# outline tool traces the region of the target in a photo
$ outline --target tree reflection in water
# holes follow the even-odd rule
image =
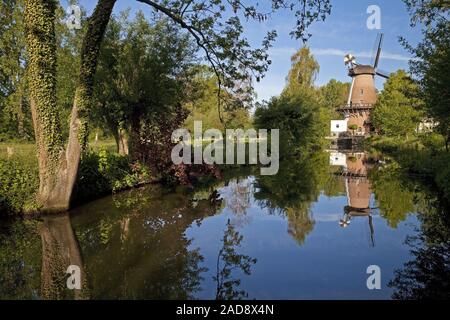
[[[261,207],[268,208],[269,212],[273,214],[280,214],[286,217],[288,221],[288,232],[299,244],[303,244],[307,235],[313,230],[315,223],[310,213],[310,208],[312,203],[316,202],[324,186],[330,178],[329,169],[328,157],[326,153],[319,152],[311,155],[306,155],[294,158],[285,159],[280,162],[280,168],[278,174],[273,176],[261,176],[256,178],[256,186],[255,197]]]
[[[88,208],[81,209],[85,213],[78,215],[75,209],[73,222],[83,250],[83,255],[86,259],[88,274],[92,275],[89,279],[92,288],[92,298],[170,299],[193,299],[200,289],[203,279],[202,275],[208,269],[201,266],[204,259],[198,248],[192,248],[192,240],[186,236],[185,232],[193,222],[199,226],[204,218],[216,214],[222,206],[222,202],[215,191],[196,193],[195,199],[181,192],[170,192],[156,186],[147,187],[116,195],[113,201],[109,198],[90,204]],[[95,215],[89,215],[87,211],[92,211]]]
[[[89,297],[86,275],[78,244],[73,231],[68,213],[55,216],[44,217],[42,223],[38,226],[38,230],[41,237],[42,245],[41,293],[41,297],[45,299],[65,299],[69,298],[84,299]],[[67,279],[69,275],[65,272],[70,265],[74,265],[79,267],[81,272],[81,289],[77,289],[71,290],[67,288]]]
[[[406,243],[411,247],[411,253],[414,259],[405,263],[402,269],[396,270],[394,279],[390,281],[389,286],[395,288],[392,298],[405,300],[410,299],[450,299],[450,218],[449,203],[443,204],[436,200],[434,201],[427,200],[423,201],[420,210],[419,218],[421,221],[421,226],[416,236],[408,236]]]
[[[17,298],[28,299],[32,298],[43,299],[82,299],[89,298],[89,291],[83,262],[81,256],[79,246],[72,228],[68,214],[61,214],[57,216],[45,216],[38,220],[16,220],[7,227],[11,230],[11,234],[3,234],[0,238],[0,255],[6,255],[1,257],[0,272],[0,299]],[[69,265],[75,265],[79,267],[81,272],[81,289],[71,290],[67,288],[67,280],[69,276],[66,272]]]
[[[248,297],[248,293],[244,290],[240,290],[241,279],[235,277],[232,271],[239,270],[246,275],[251,275],[251,266],[255,264],[258,260],[246,255],[238,254],[235,249],[240,246],[243,239],[243,236],[236,231],[229,219],[222,240],[222,247],[219,252],[217,258],[217,266],[216,275],[212,278],[216,283],[216,300],[234,300]]]
[[[230,210],[234,215],[232,219],[232,224],[235,226],[241,227],[246,225],[250,223],[250,219],[248,215],[247,216],[247,211],[251,206],[253,199],[252,200],[253,190],[253,184],[250,178],[241,179],[237,178],[229,181],[226,187],[223,192],[223,197],[225,202],[226,208]]]

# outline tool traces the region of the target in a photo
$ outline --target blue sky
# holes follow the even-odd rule
[[[316,22],[308,29],[312,36],[308,43],[321,67],[316,83],[318,85],[323,85],[333,78],[342,81],[349,81],[343,60],[343,56],[347,53],[351,53],[355,55],[359,63],[369,63],[377,33],[383,32],[385,36],[383,50],[379,66],[380,69],[391,72],[401,68],[408,69],[409,53],[398,43],[398,37],[403,36],[412,43],[416,43],[420,38],[420,30],[409,26],[409,15],[404,4],[401,0],[332,0],[332,12],[325,22]],[[275,15],[269,20],[263,23],[252,22],[245,25],[245,36],[255,45],[259,44],[267,31],[273,29],[277,30],[278,38],[270,52],[270,57],[273,62],[265,78],[255,85],[259,100],[266,99],[279,94],[285,85],[285,79],[290,67],[290,56],[302,46],[301,40],[292,39],[289,34],[294,23],[294,19],[291,13],[284,11]],[[366,25],[366,21],[369,15],[366,11],[369,5],[378,5],[381,10],[381,30],[369,30]],[[118,0],[114,10],[115,14],[130,7],[133,12],[141,9],[145,12],[150,12],[151,7],[131,0]],[[91,13],[97,1],[89,0],[80,0],[79,3]],[[384,80],[376,76],[376,85],[381,90]],[[62,5],[67,5],[67,0],[61,0]]]

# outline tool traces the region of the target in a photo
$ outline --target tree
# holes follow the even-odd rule
[[[30,139],[34,138],[31,112],[29,104],[27,79],[26,74],[28,60],[25,46],[24,23],[23,18],[24,0],[9,0],[0,3],[0,11],[2,30],[0,34],[0,50],[2,57],[0,64],[0,108],[2,117],[0,121],[0,134],[7,139],[15,138],[24,139]],[[68,136],[68,119],[75,90],[77,69],[78,71],[81,45],[80,38],[75,31],[68,29],[63,19],[65,14],[64,10],[58,6],[56,12],[55,30],[57,46],[57,86],[56,90],[57,100],[57,106],[64,138]]]
[[[252,125],[248,108],[244,105],[230,107],[234,104],[241,102],[238,96],[233,96],[232,92],[221,90],[221,98],[226,101],[229,108],[220,113],[216,106],[217,104],[217,95],[219,90],[217,78],[211,69],[202,65],[197,67],[195,74],[193,83],[191,85],[193,90],[189,91],[190,98],[184,106],[191,112],[185,122],[185,126],[192,131],[194,127],[194,121],[202,121],[204,130],[211,128],[225,129],[228,128],[248,128]]]
[[[0,110],[1,114],[0,123],[0,137],[11,138],[30,138],[32,135],[31,121],[31,117],[27,115],[27,88],[25,76],[26,64],[25,40],[23,34],[19,31],[23,30],[23,19],[22,15],[23,7],[23,0],[8,0],[0,2],[0,55],[2,58],[0,60]]]
[[[60,122],[58,118],[56,88],[57,83],[56,76],[57,64],[55,24],[57,2],[53,0],[26,0],[24,16],[27,53],[29,58],[28,71],[30,98],[30,104],[33,118],[38,157],[40,184],[36,200],[43,211],[59,211],[68,209],[77,172],[82,149],[86,142],[87,124],[87,117],[92,99],[93,78],[95,73],[100,44],[115,2],[115,0],[100,0],[89,22],[82,46],[80,67],[71,115],[68,143],[66,149],[64,145]]]
[[[320,66],[312,55],[307,47],[303,47],[291,57],[292,65],[287,78],[287,83],[280,97],[273,98],[269,103],[256,109],[254,123],[257,128],[275,128],[280,129],[280,153],[282,157],[302,152],[309,152],[319,149],[324,146],[324,138],[327,133],[330,116],[329,112],[324,107],[320,98],[320,95],[314,85],[314,80],[319,70]]]
[[[350,84],[341,82],[334,79],[331,79],[325,86],[320,87],[319,91],[321,95],[323,105],[328,109],[329,109],[330,113],[332,119],[341,119],[342,115],[336,112],[336,107],[346,104],[350,88]]]
[[[124,31],[123,25],[126,23],[124,14],[123,12],[120,18],[111,18],[109,22],[101,48],[98,69],[96,73],[96,78],[94,90],[94,102],[96,106],[91,114],[91,124],[111,133],[116,141],[117,151],[120,155],[128,154],[128,143],[127,134],[125,131],[125,122],[127,110],[127,106],[122,101],[120,94],[120,89],[117,83],[118,77],[118,66],[121,61],[121,48],[122,42],[121,35]]]
[[[426,0],[422,1],[412,0],[404,0],[411,15],[411,25],[414,26],[419,22],[422,26],[423,40],[415,47],[411,45],[404,38],[400,38],[402,43],[416,58],[410,64],[411,72],[419,79],[419,83],[425,103],[428,115],[438,122],[437,130],[445,137],[445,143],[447,151],[449,150],[450,138],[450,94],[450,74],[448,71],[450,67],[450,26],[449,13],[450,7],[447,0]]]
[[[422,118],[422,114],[421,110],[423,103],[418,97],[419,93],[419,87],[402,69],[391,75],[384,85],[384,88],[378,99],[377,103],[373,112],[372,119],[375,127],[383,134],[390,136],[406,137],[414,132]]]
[[[302,152],[312,152],[322,148],[326,131],[328,127],[323,117],[323,110],[316,100],[316,99],[310,96],[302,96],[298,95],[289,97],[282,96],[278,98],[274,98],[266,105],[256,109],[254,117],[254,123],[257,128],[265,129],[272,128],[280,130],[280,155],[282,158]]]
[[[30,84],[30,102],[33,118],[39,163],[40,186],[37,195],[37,201],[42,211],[60,211],[68,208],[82,151],[87,143],[88,116],[91,111],[94,79],[101,42],[112,12],[116,0],[99,0],[95,9],[89,20],[83,39],[80,65],[70,118],[68,143],[65,148],[56,106],[57,67],[55,25],[55,15],[57,4],[56,0],[26,0],[24,13],[27,52],[29,59],[28,77],[33,80]],[[243,30],[239,15],[258,21],[263,21],[269,18],[271,12],[282,9],[293,11],[296,17],[296,25],[291,34],[297,38],[307,39],[308,35],[306,28],[315,20],[324,19],[331,11],[330,0],[315,0],[302,2],[283,0],[272,0],[269,13],[262,13],[257,10],[258,5],[248,6],[239,0],[226,1],[212,0],[207,1],[177,0],[159,1],[137,0],[150,6],[187,31],[195,40],[198,46],[204,50],[206,59],[209,61],[219,80],[219,84],[242,93],[242,88],[234,86],[234,81],[245,81],[251,73],[258,81],[263,75],[270,63],[267,52],[276,35],[274,31],[269,32],[263,40],[261,48],[251,49],[249,42],[242,36]]]
[[[152,20],[152,25],[146,20],[142,12],[138,12],[134,20],[129,20],[127,13],[123,13],[119,19],[111,19],[102,48],[95,92],[98,107],[94,113],[97,123],[106,123],[116,140],[119,153],[126,154],[128,150],[128,136],[130,140],[132,158],[139,158],[137,154],[142,146],[143,128],[153,125],[157,126],[168,125],[161,123],[156,123],[156,116],[171,113],[173,109],[186,100],[186,91],[191,82],[191,68],[195,60],[195,48],[187,35],[182,33],[165,18],[155,15]]]
[[[291,68],[288,75],[287,79],[287,85],[283,91],[282,95],[295,95],[300,94],[304,91],[311,91],[314,87],[314,83],[318,73],[320,69],[320,66],[310,51],[308,47],[304,46],[291,57]]]

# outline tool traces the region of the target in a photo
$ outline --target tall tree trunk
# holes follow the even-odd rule
[[[110,131],[112,132],[114,139],[116,142],[117,152],[121,155],[127,155],[129,154],[128,149],[128,136],[125,129],[122,128],[114,122],[110,121],[108,126]]]
[[[128,139],[125,129],[119,127],[118,132],[119,145],[119,149],[118,151],[120,155],[127,155],[129,154]]]
[[[450,151],[449,150],[450,138],[450,133],[448,133],[446,138],[445,140],[445,144],[446,152]]]
[[[130,123],[130,134],[129,138],[130,154],[132,160],[143,160],[142,157],[142,146],[140,137],[141,125],[140,116],[139,112],[136,111],[135,110],[131,116]]]
[[[18,128],[18,134],[20,138],[25,138],[24,123],[25,116],[24,113],[24,95],[22,89],[21,90],[19,99],[19,103],[17,113],[17,118],[18,124],[17,122]]]
[[[28,73],[30,88],[30,102],[35,132],[38,156],[40,185],[37,195],[38,204],[42,211],[49,212],[63,211],[68,209],[77,173],[82,150],[86,143],[87,133],[87,115],[90,109],[93,87],[93,81],[101,42],[113,8],[116,0],[100,0],[88,22],[87,32],[84,36],[81,57],[81,64],[70,121],[69,137],[67,148],[64,148],[63,141],[57,114],[56,95],[56,50],[55,27],[55,12],[57,4],[56,0],[25,0],[25,22],[27,50],[29,57]]]
[[[116,143],[117,152],[121,155],[128,155],[129,153],[128,141],[128,137],[126,132],[125,129],[121,128],[118,126],[114,124],[115,125],[109,125],[110,130],[112,133]]]

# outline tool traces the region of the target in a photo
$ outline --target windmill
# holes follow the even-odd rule
[[[348,127],[357,127],[357,129],[353,132],[358,135],[364,135],[372,131],[371,127],[370,118],[371,112],[377,100],[377,95],[375,85],[375,76],[379,76],[387,79],[389,76],[384,72],[378,70],[382,47],[383,39],[383,34],[380,34],[377,38],[375,44],[375,48],[372,59],[373,63],[369,65],[357,64],[356,57],[351,54],[347,54],[344,58],[344,62],[348,69],[348,74],[352,79],[351,87],[348,98],[347,104],[338,108],[339,112],[343,113],[348,120]]]
[[[368,176],[369,171],[372,167],[372,163],[366,153],[353,153],[346,154],[346,163],[344,168],[341,170],[333,173],[344,178],[345,187],[345,191],[347,198],[347,204],[344,208],[344,216],[339,221],[339,225],[344,228],[348,227],[353,219],[367,218],[370,232],[370,246],[374,246],[374,228],[372,218],[372,214],[373,210],[378,209],[372,204],[371,206],[372,196],[372,190],[371,183]]]

